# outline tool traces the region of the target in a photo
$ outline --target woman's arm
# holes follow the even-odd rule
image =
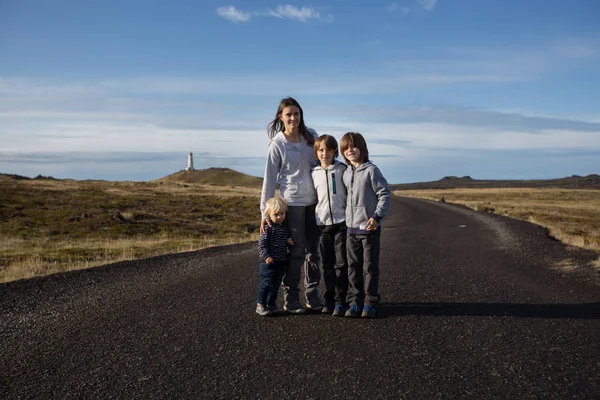
[[[261,218],[260,225],[260,234],[265,233],[265,224],[271,226],[271,223],[268,217],[265,213],[266,204],[267,200],[274,196],[276,186],[282,166],[281,158],[281,153],[274,141],[271,141],[267,156],[260,203]]]
[[[272,141],[269,146],[266,162],[260,203],[261,217],[263,220],[268,217],[264,214],[266,202],[267,200],[274,196],[274,194],[281,167],[281,155],[280,151],[274,142]]]

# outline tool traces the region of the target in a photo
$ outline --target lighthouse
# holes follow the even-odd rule
[[[191,151],[188,156],[188,164],[186,170],[187,171],[192,171],[194,170],[193,159],[193,154]]]

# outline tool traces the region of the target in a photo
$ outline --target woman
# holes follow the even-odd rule
[[[289,97],[281,100],[275,117],[268,127],[268,134],[271,140],[268,152],[262,190],[260,207],[262,216],[259,232],[264,233],[264,227],[268,220],[265,210],[265,202],[274,195],[275,188],[279,184],[281,197],[285,200],[288,206],[288,224],[293,242],[290,252],[290,259],[283,278],[282,286],[284,293],[284,310],[294,314],[304,313],[307,309],[321,312],[322,306],[319,299],[318,290],[320,278],[319,263],[317,251],[317,230],[315,218],[315,209],[317,198],[310,171],[317,163],[313,148],[317,133],[305,126],[302,109],[295,99]],[[302,268],[304,271],[306,310],[301,304],[299,286]]]

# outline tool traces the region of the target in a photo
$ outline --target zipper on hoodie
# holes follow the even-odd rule
[[[350,202],[351,211],[350,214],[351,221],[348,223],[348,227],[349,227],[353,225],[354,209],[354,207],[353,188],[355,175],[356,168],[352,165],[351,164],[352,171],[350,189],[350,193],[349,193],[351,201]]]
[[[332,182],[333,194],[336,194],[336,183],[335,174],[336,173],[332,172]]]
[[[329,184],[328,169],[325,169],[326,177],[327,188],[328,196],[328,203],[330,214],[331,221],[332,225],[334,223],[331,205],[331,197],[330,195]],[[335,192],[335,181],[333,181],[333,182],[334,194]],[[333,180],[334,178],[334,174],[332,174],[333,176]]]

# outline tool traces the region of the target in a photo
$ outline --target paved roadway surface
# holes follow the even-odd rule
[[[254,313],[258,269],[256,243],[110,265],[95,269],[0,285],[0,399],[37,398],[47,399],[90,398],[140,399],[259,398],[522,399],[600,399],[600,289],[598,271],[585,265],[595,257],[592,253],[566,247],[546,237],[543,229],[527,223],[476,213],[459,207],[396,197],[383,226],[381,268],[381,318],[370,320],[339,318],[322,315],[259,317]],[[558,268],[555,262],[571,259]]]

